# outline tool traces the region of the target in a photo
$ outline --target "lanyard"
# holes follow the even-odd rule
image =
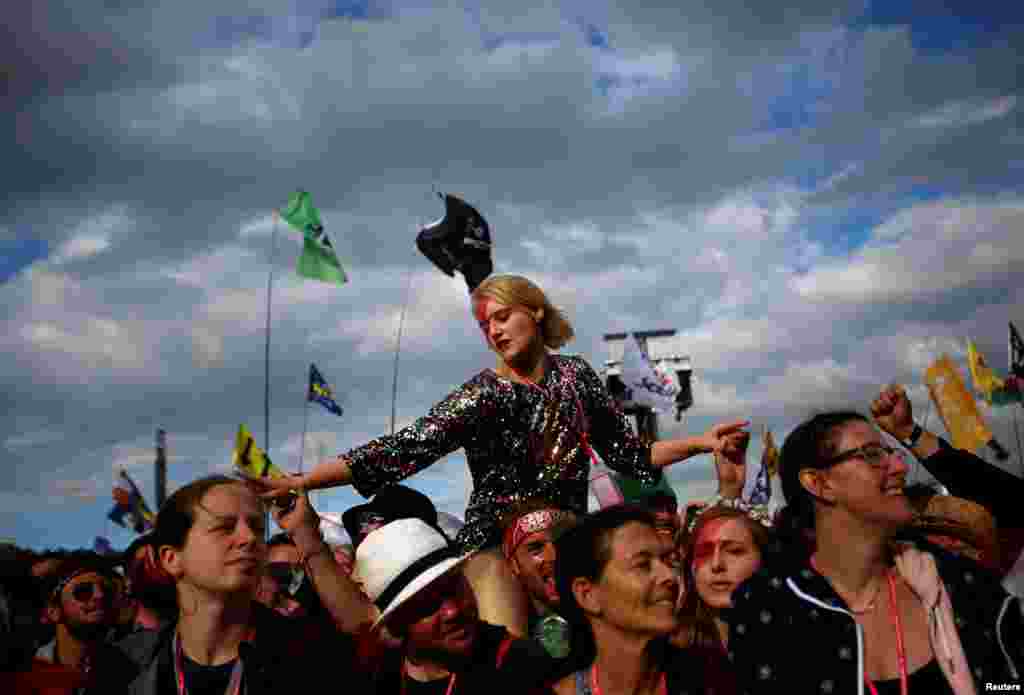
[[[400,689],[401,695],[405,695],[407,687],[406,680],[408,674],[407,672],[407,668],[404,658],[401,673],[401,682]],[[446,691],[446,695],[451,695],[453,694],[456,681],[456,674],[452,673],[449,679],[449,683]]]
[[[901,695],[908,695],[908,682],[907,663],[903,638],[902,621],[896,603],[896,583],[893,575],[890,571],[887,575],[889,588],[890,608],[890,615],[896,631],[897,645],[897,653],[899,666]],[[874,684],[865,673],[864,677],[867,685],[873,695],[879,695]]]
[[[591,673],[591,687],[593,695],[603,695],[599,682],[598,675],[598,666],[596,660],[595,661]],[[663,671],[660,676],[659,682],[657,690],[658,695],[667,695],[667,680],[665,672]]]
[[[897,606],[896,589],[894,574],[890,571],[886,573],[888,588],[890,617],[896,632],[897,654],[899,667],[901,695],[908,695],[908,682],[907,663],[903,638],[903,630],[901,617]],[[878,695],[877,688],[865,671],[864,676],[865,682],[872,695]],[[813,556],[809,562],[813,568],[821,574]]]
[[[183,651],[177,630],[176,629],[173,640],[173,648],[175,660],[175,671],[177,691],[177,695],[187,695],[188,692],[186,688],[184,666],[184,656]],[[243,672],[243,668],[241,656],[239,655],[236,660],[232,670],[230,680],[224,695],[239,695],[241,691],[241,684]]]
[[[600,464],[590,444],[587,429],[584,424],[585,422],[585,416],[582,404],[577,393],[573,390],[573,397],[577,406],[576,413],[575,424],[580,441],[584,450],[589,456],[594,465]],[[548,399],[552,398],[551,394],[537,383],[524,376],[520,375],[524,379],[524,383],[538,390]]]

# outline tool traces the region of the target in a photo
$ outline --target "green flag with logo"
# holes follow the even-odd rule
[[[304,235],[303,251],[297,262],[297,271],[300,276],[341,285],[346,283],[348,278],[324,230],[319,213],[312,203],[310,193],[303,191],[297,191],[291,195],[285,208],[281,211],[281,215],[290,225]]]

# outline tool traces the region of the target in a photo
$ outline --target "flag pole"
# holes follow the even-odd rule
[[[299,474],[302,475],[303,471],[304,456],[308,417],[309,407],[308,397],[304,400],[303,415],[303,426],[301,443],[300,447],[300,451]]]
[[[279,213],[275,208],[272,214],[273,218],[272,234],[268,260],[269,268],[267,288],[265,358],[264,421],[265,450],[269,456],[270,449],[269,410],[270,387],[269,382],[269,370],[271,335],[271,303],[274,269],[274,260],[276,249],[276,237]],[[266,512],[266,532],[268,539],[270,532],[270,513],[269,508]]]
[[[396,411],[398,380],[398,370],[401,339],[404,322],[409,296],[409,291],[411,287],[412,273],[411,266],[407,271],[407,278],[405,296],[400,315],[397,331],[393,371],[392,402],[390,428],[390,433],[393,435],[395,431]]]

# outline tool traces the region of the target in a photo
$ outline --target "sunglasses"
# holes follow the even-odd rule
[[[862,459],[872,467],[878,469],[884,468],[889,458],[895,455],[903,462],[907,459],[904,451],[895,449],[889,446],[872,444],[856,448],[839,454],[824,462],[821,467],[830,467],[849,460]]]
[[[90,600],[96,592],[97,588],[102,588],[105,601],[113,601],[118,592],[112,583],[100,581],[86,581],[76,584],[70,591],[72,597],[81,604]]]
[[[295,596],[301,587],[305,576],[305,572],[301,565],[284,562],[273,562],[267,564],[267,574],[277,585],[281,590],[291,596]]]

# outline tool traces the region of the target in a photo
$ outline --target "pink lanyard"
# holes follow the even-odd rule
[[[182,648],[178,633],[175,631],[173,642],[173,648],[175,659],[175,670],[177,690],[178,695],[187,695],[184,670],[184,657]],[[239,695],[241,687],[241,683],[243,672],[241,656],[239,656],[236,661],[232,670],[230,680],[224,695]],[[250,638],[251,640],[252,631],[250,631]]]
[[[908,695],[908,680],[907,663],[903,638],[903,631],[901,618],[896,603],[896,583],[893,575],[890,571],[887,575],[889,588],[890,608],[890,615],[896,631],[898,660],[899,666],[901,695]],[[877,689],[865,672],[865,681],[873,695],[878,695]]]
[[[896,633],[898,662],[899,666],[901,695],[908,695],[908,680],[907,663],[903,635],[902,621],[897,607],[896,588],[896,582],[891,570],[887,575],[890,614]],[[878,695],[877,688],[865,671],[864,680],[872,695]],[[817,573],[822,574],[812,556],[810,563]]]
[[[598,673],[598,666],[595,660],[591,673],[591,687],[593,695],[604,695],[599,684]],[[665,672],[663,671],[660,676],[659,683],[657,691],[659,695],[667,695],[667,680]]]

